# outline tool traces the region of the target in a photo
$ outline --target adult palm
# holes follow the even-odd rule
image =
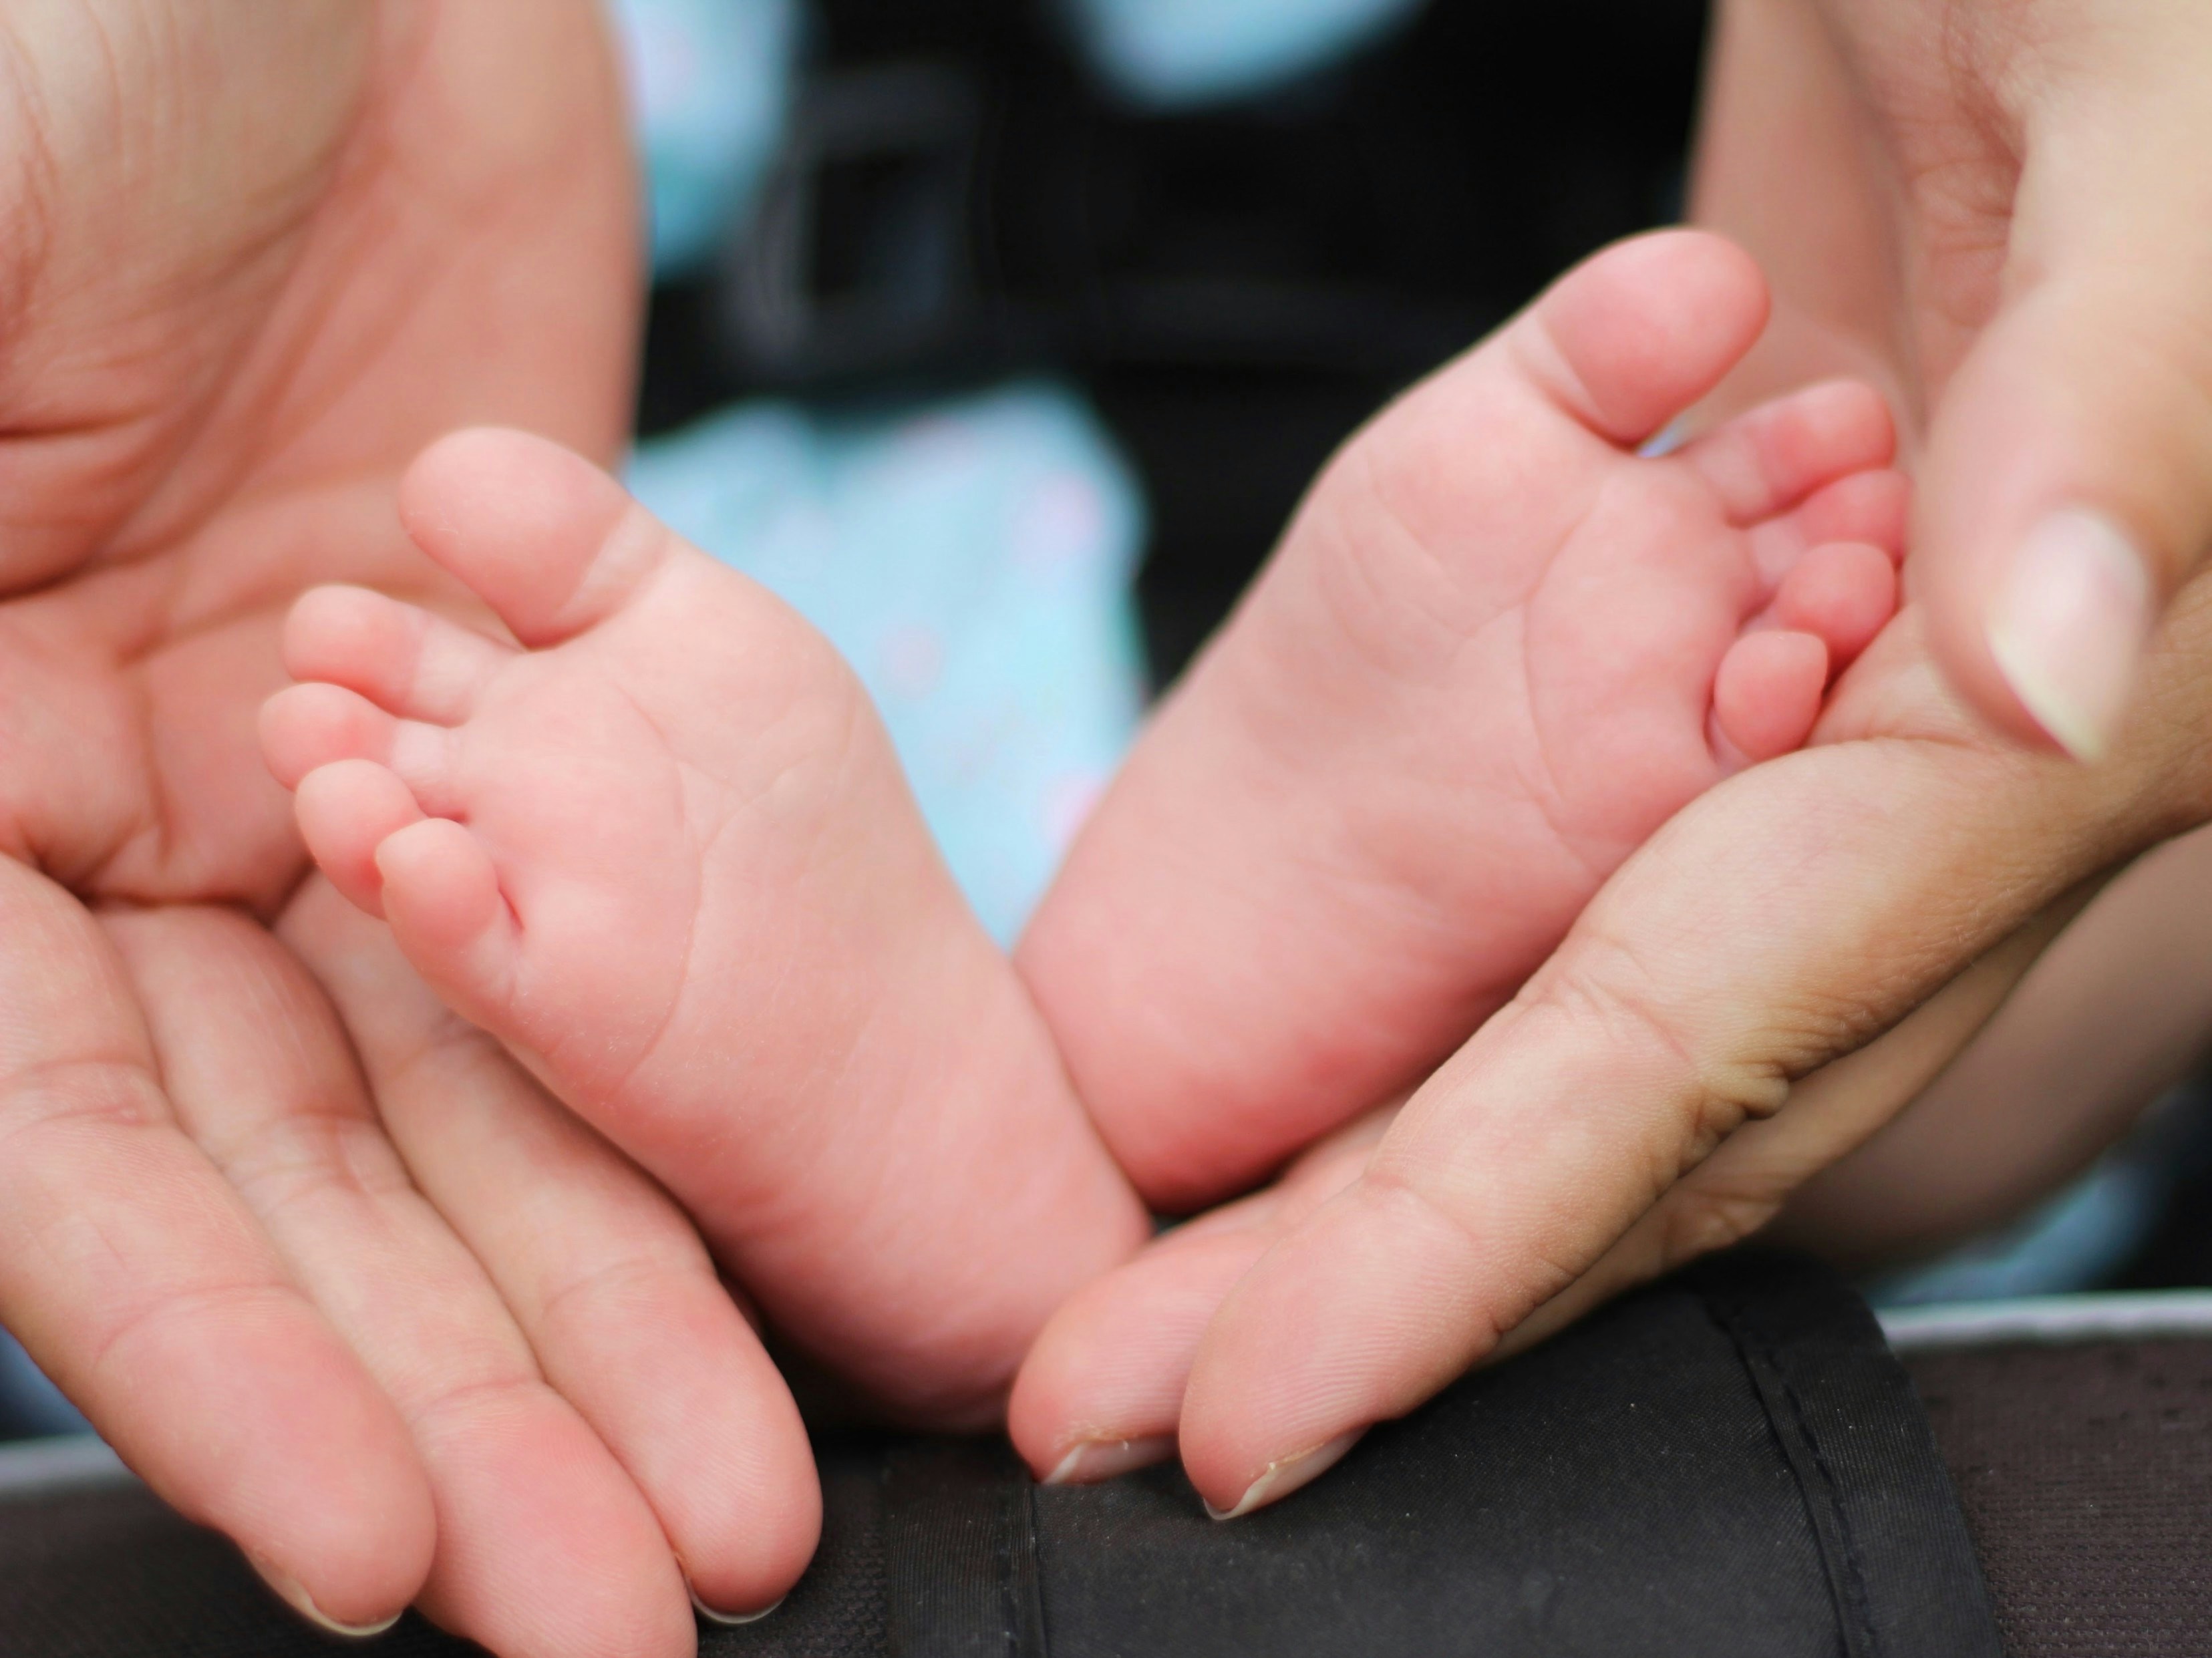
[[[781,1593],[811,1548],[814,1502],[795,1413],[695,1239],[662,1196],[473,1035],[446,1022],[384,943],[308,887],[286,799],[263,769],[253,731],[259,701],[282,682],[277,624],[300,589],[337,578],[451,602],[397,526],[392,489],[415,451],[454,425],[496,420],[611,458],[625,427],[639,283],[633,192],[611,63],[592,0],[85,0],[8,8],[0,25],[0,1315],[137,1470],[186,1513],[231,1533],[295,1605],[349,1628],[377,1625],[411,1600],[503,1654],[681,1651],[693,1641],[684,1574],[709,1602],[748,1609]],[[352,1042],[299,963],[311,960],[349,1017]],[[541,1187],[568,1200],[561,1229],[544,1225]],[[747,1515],[732,1507],[766,1484],[779,1493]],[[651,1378],[635,1354],[659,1332]]]
[[[7,848],[72,890],[140,900],[220,896],[268,906],[295,884],[301,865],[284,801],[247,741],[258,695],[276,680],[275,621],[304,581],[350,577],[421,588],[433,579],[388,510],[389,481],[428,438],[475,419],[516,420],[602,456],[619,445],[626,412],[636,282],[631,197],[605,55],[587,6],[307,0],[281,7],[107,0],[17,11],[5,39],[9,93],[0,136],[0,587],[24,598],[7,611],[11,738],[3,810]]]

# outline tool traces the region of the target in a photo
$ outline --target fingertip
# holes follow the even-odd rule
[[[434,1565],[438,1517],[429,1478],[403,1419],[346,1346],[304,1307],[268,1319],[251,1303],[220,1330],[220,1344],[170,1335],[142,1363],[125,1418],[98,1412],[100,1429],[165,1499],[191,1520],[225,1533],[302,1614],[340,1630],[373,1630],[396,1617],[419,1596]]]
[[[784,1482],[771,1486],[754,1478],[741,1487],[710,1495],[721,1502],[725,1512],[717,1517],[695,1513],[681,1524],[668,1527],[690,1600],[712,1623],[728,1625],[757,1621],[780,1606],[805,1574],[818,1547],[822,1526],[822,1505],[815,1465],[810,1453],[790,1470]]]
[[[805,1426],[786,1383],[746,1321],[710,1277],[703,1297],[665,1300],[651,1295],[637,1303],[635,1333],[658,1334],[667,1348],[660,1363],[639,1367],[619,1400],[605,1392],[606,1376],[573,1390],[593,1407],[586,1414],[638,1482],[673,1546],[695,1603],[714,1622],[747,1621],[774,1607],[795,1586],[814,1555],[822,1531],[822,1502],[817,1473]],[[604,1327],[611,1338],[623,1327]]]
[[[1264,1224],[1188,1238],[1171,1234],[1134,1260],[1084,1286],[1062,1304],[1036,1339],[1016,1378],[1006,1412],[1009,1435],[1036,1478],[1053,1483],[1089,1483],[1171,1455],[1193,1359],[1215,1314],[1244,1274],[1264,1254],[1277,1232]]]
[[[1219,1516],[1241,1515],[1305,1484],[1291,1470],[1386,1416],[1402,1393],[1401,1370],[1422,1360],[1407,1340],[1407,1315],[1424,1300],[1430,1272],[1398,1270],[1422,1260],[1418,1244],[1409,1255],[1401,1230],[1377,1214],[1373,1193],[1354,1187],[1278,1242],[1236,1287],[1206,1330],[1193,1362],[1176,1427],[1185,1471],[1211,1511]],[[1449,1315],[1441,1301],[1419,1313],[1431,1325]],[[1322,1460],[1305,1477],[1326,1471]]]
[[[440,1492],[447,1534],[421,1604],[427,1615],[490,1652],[544,1655],[544,1658],[663,1658],[692,1652],[696,1637],[691,1600],[668,1540],[636,1485],[567,1402],[540,1383],[487,1398],[453,1440],[466,1450],[449,1455],[440,1465]]]
[[[2174,343],[2203,335],[2204,286],[2187,261],[2112,260],[2084,246],[2038,275],[1978,337],[1935,409],[1914,517],[1912,574],[1916,598],[1925,603],[1930,644],[1952,686],[1994,726],[2039,748],[2062,750],[2085,762],[2100,758],[2115,743],[2166,599],[2193,575],[2212,541],[2212,399],[2198,365],[2175,355]]]
[[[351,1512],[332,1526],[291,1528],[240,1546],[257,1574],[301,1615],[331,1633],[360,1639],[388,1629],[422,1594],[435,1565],[437,1535],[435,1502],[428,1476],[410,1457],[406,1462],[358,1466],[344,1479]],[[331,1493],[318,1491],[310,1500],[327,1505]]]
[[[2024,540],[1984,603],[1985,647],[2014,698],[2046,735],[2081,762],[2092,762],[2105,757],[2125,713],[2155,622],[2155,598],[2147,562],[2124,530],[2101,514],[2073,509],[2051,514]]]
[[[1125,1437],[1091,1436],[1072,1442],[1048,1469],[1032,1461],[1032,1473],[1039,1484],[1046,1485],[1091,1485],[1105,1483],[1130,1473],[1173,1460],[1177,1451],[1177,1440],[1172,1432]]]
[[[819,1543],[822,1524],[821,1500],[811,1457],[805,1461],[802,1483],[772,1495],[755,1487],[735,1522],[739,1528],[721,1546],[693,1546],[678,1540],[678,1561],[692,1604],[712,1623],[726,1625],[755,1623],[772,1613],[795,1588],[811,1563]]]
[[[1365,1429],[1350,1430],[1309,1449],[1288,1455],[1270,1463],[1231,1505],[1224,1506],[1206,1498],[1208,1515],[1218,1521],[1234,1521],[1285,1499],[1332,1470],[1364,1438]]]

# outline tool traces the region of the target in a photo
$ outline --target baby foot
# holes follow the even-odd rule
[[[1080,839],[1017,956],[1096,1121],[1127,1172],[1157,1205],[1182,1210],[1248,1186],[1292,1151],[1420,1078],[1504,1001],[1559,940],[1607,876],[1675,812],[1737,768],[1803,744],[1831,682],[1893,613],[1905,502],[1886,406],[1866,386],[1828,385],[1767,406],[1662,459],[1638,448],[1720,380],[1759,336],[1768,301],[1749,258],[1717,238],[1678,231],[1624,243],[1571,273],[1515,323],[1383,413],[1328,469],[1251,593],[1164,707]]]
[[[417,462],[402,488],[402,517],[421,548],[491,607],[518,646],[362,590],[325,589],[302,598],[286,629],[287,665],[301,683],[270,702],[264,742],[318,863],[353,901],[387,919],[405,955],[458,1012],[497,1035],[562,1099],[660,1180],[693,1215],[721,1261],[793,1340],[913,1421],[955,1427],[989,1422],[1029,1339],[1066,1293],[1137,1247],[1145,1219],[1070,1093],[1048,1037],[1011,969],[967,911],[921,823],[881,726],[854,677],[822,638],[764,590],[683,543],[581,459],[519,433],[472,432],[446,440]]]

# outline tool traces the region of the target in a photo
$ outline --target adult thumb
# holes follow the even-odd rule
[[[2203,92],[2212,63],[2212,7],[2162,54],[2092,60],[2037,103],[2027,119],[2001,307],[1936,404],[1922,472],[1912,574],[1927,604],[1933,642],[1954,683],[1984,714],[2022,737],[2046,739],[2086,762],[2104,756],[2125,715],[2139,665],[2166,604],[2212,551],[2212,102]]]

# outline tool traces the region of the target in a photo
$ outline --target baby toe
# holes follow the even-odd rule
[[[394,715],[442,724],[458,723],[473,712],[480,692],[516,654],[512,648],[424,610],[369,590],[328,586],[305,594],[295,604],[283,632],[283,660],[295,679],[345,687]]]
[[[1668,230],[1636,237],[1601,252],[1561,279],[1511,329],[1508,337],[1517,361],[1548,397],[1610,442],[1635,446],[1650,437],[1717,386],[1756,341],[1767,317],[1769,301],[1764,279],[1750,256],[1722,238],[1698,230]]]
[[[436,443],[416,461],[401,483],[402,521],[422,550],[489,604],[525,645],[534,648],[560,643],[603,620],[628,599],[675,543],[609,474],[556,443],[523,432],[488,428],[459,432]]]
[[[1899,592],[1899,574],[1888,555],[1877,546],[1845,543],[1814,548],[1784,578],[1772,607],[1772,618],[1781,628],[1818,636],[1827,647],[1830,671],[1838,671],[1856,659],[1896,613]]]
[[[459,1012],[483,1023],[511,980],[517,928],[491,859],[472,832],[457,822],[426,817],[392,833],[374,849],[374,865],[380,878],[383,911],[404,953]]]
[[[331,683],[307,683],[292,686],[270,698],[260,713],[259,735],[264,759],[276,779],[289,789],[296,789],[309,774],[344,759],[384,762],[390,757],[396,720],[358,695]]]
[[[295,817],[310,854],[334,886],[351,902],[371,915],[382,915],[382,878],[376,864],[377,847],[389,837],[422,818],[422,808],[402,780],[386,768],[367,759],[345,759],[318,768],[301,778],[295,794]]]
[[[1714,688],[1713,714],[1719,736],[1751,762],[1765,761],[1796,750],[1809,738],[1819,714],[1829,673],[1828,649],[1820,638],[1802,632],[1765,631],[1747,635],[1737,641],[1723,659]]]
[[[1852,542],[1879,547],[1894,562],[1903,556],[1911,499],[1911,483],[1903,472],[1885,466],[1852,473],[1815,491],[1791,515],[1790,522],[1802,546],[1811,547],[1835,542]]]
[[[1698,473],[1719,496],[1734,523],[1748,525],[1787,512],[1842,478],[1887,465],[1896,448],[1895,428],[1886,402],[1873,388],[1861,382],[1844,380],[1819,384],[1760,405],[1699,438],[1680,452],[1679,461]]]

